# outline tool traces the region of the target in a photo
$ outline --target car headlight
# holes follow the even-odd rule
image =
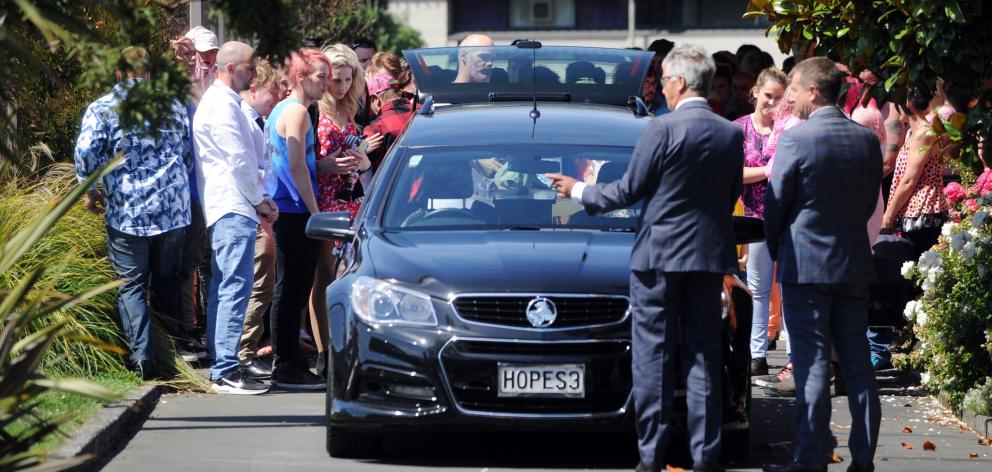
[[[350,300],[352,309],[362,320],[372,323],[389,323],[434,326],[438,324],[430,297],[424,294],[366,276],[361,276],[351,285]]]

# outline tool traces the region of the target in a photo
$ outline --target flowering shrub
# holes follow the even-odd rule
[[[907,359],[910,366],[924,371],[922,382],[932,392],[946,394],[952,405],[959,409],[967,392],[977,388],[976,392],[985,392],[986,377],[992,376],[992,215],[992,173],[987,168],[977,184],[971,186],[966,193],[950,186],[945,191],[953,208],[953,219],[944,225],[938,245],[923,253],[918,262],[907,262],[901,270],[904,276],[917,282],[924,292],[920,298],[907,304],[904,313],[920,343]],[[982,395],[973,393],[969,398],[969,406],[982,399]],[[984,408],[992,408],[992,398],[985,398]]]

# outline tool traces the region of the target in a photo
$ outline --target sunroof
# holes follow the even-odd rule
[[[536,93],[539,99],[627,106],[629,98],[638,95],[653,53],[638,50],[558,46],[541,46],[536,48],[512,46],[431,48],[404,51],[421,93],[434,96],[435,102],[444,103],[484,102],[499,97],[528,99]]]

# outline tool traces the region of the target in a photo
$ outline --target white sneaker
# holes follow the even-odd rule
[[[213,381],[212,386],[212,390],[218,393],[226,394],[249,395],[256,395],[265,393],[269,390],[268,386],[249,377],[242,375],[240,369],[236,369],[230,373]]]

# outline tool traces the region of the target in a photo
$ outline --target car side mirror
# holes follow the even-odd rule
[[[763,220],[754,217],[738,216],[733,216],[733,232],[736,244],[746,244],[754,242],[760,242],[765,240]]]
[[[314,239],[349,242],[355,237],[355,231],[351,228],[352,224],[349,212],[329,212],[325,213],[320,213],[310,216],[305,229],[306,236]]]

